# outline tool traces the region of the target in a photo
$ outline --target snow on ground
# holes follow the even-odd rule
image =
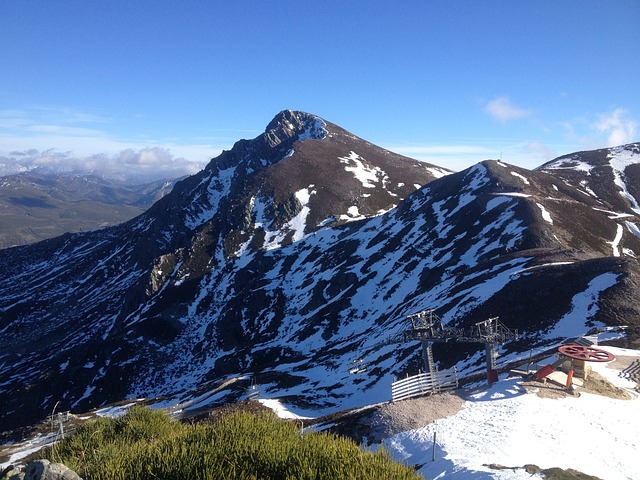
[[[11,465],[21,463],[20,461],[30,455],[39,451],[45,447],[49,446],[60,440],[60,434],[56,431],[45,435],[39,434],[32,438],[15,445],[15,450],[11,452],[6,462],[0,463],[0,472]],[[102,417],[116,418],[124,415],[129,408],[137,404],[135,401],[126,404],[107,407],[99,409],[94,412],[95,416]],[[79,417],[85,420],[92,417],[90,416],[86,417]]]
[[[615,212],[608,210],[600,208],[593,207],[592,206],[593,210],[601,212],[608,214],[608,218],[612,219],[616,219],[634,217],[634,215],[626,213]]]
[[[621,377],[621,373],[602,364],[591,363],[597,372],[633,395],[634,400],[619,400],[582,392],[579,397],[542,398],[525,390],[519,378],[509,378],[501,380],[491,386],[468,395],[462,410],[450,417],[440,419],[422,428],[398,434],[383,441],[383,445],[396,457],[412,465],[422,465],[419,471],[428,479],[443,478],[450,480],[513,479],[529,479],[542,477],[528,474],[523,468],[501,470],[491,469],[487,465],[496,464],[508,467],[522,467],[527,464],[534,464],[541,468],[570,468],[608,480],[624,480],[637,479],[640,471],[640,435],[640,400],[637,393],[630,389],[635,383]],[[617,355],[636,355],[640,360],[640,352],[608,347],[599,347]],[[435,461],[433,461],[433,442],[436,433]]]
[[[595,198],[598,198],[597,194],[591,189],[589,185],[587,180],[583,180],[578,183],[582,186],[584,193],[585,193]]]
[[[10,455],[9,459],[5,462],[0,464],[0,472],[1,472],[8,467],[17,463],[21,460],[28,456],[41,450],[45,446],[49,445],[57,439],[58,434],[55,432],[44,436],[38,435],[34,438],[22,443],[16,451]]]
[[[518,192],[501,192],[500,195],[505,196],[520,197],[525,198],[532,197],[530,196],[532,195]]]
[[[313,417],[305,416],[294,413],[290,410],[277,399],[258,399],[259,402],[266,407],[267,407],[274,411],[278,417],[285,419],[307,419]]]
[[[488,201],[486,205],[486,210],[487,212],[502,204],[510,201],[511,200],[507,197],[503,196],[496,196],[496,197]]]
[[[189,206],[189,211],[185,212],[185,218],[184,222],[186,227],[192,230],[211,219],[218,208],[220,200],[228,194],[236,169],[233,167],[218,171],[215,177],[210,174],[202,179],[201,185],[208,182],[207,189],[207,198],[203,199],[199,193],[193,201]]]
[[[381,178],[386,178],[386,174],[378,167],[371,167],[365,164],[363,158],[355,152],[351,151],[348,157],[338,157],[341,162],[346,164],[345,170],[352,173],[361,183],[364,188],[375,188],[377,182],[379,182]]]
[[[451,171],[446,170],[441,168],[428,167],[427,170],[436,178],[440,178],[451,174]],[[416,185],[417,190],[418,189],[422,187],[419,185]]]
[[[608,157],[614,176],[614,182],[620,189],[619,193],[630,202],[632,210],[633,210],[640,215],[640,206],[637,199],[629,192],[625,182],[625,169],[629,166],[640,162],[640,157],[632,151],[619,147],[612,150]]]
[[[511,175],[515,176],[523,181],[526,185],[530,185],[530,183],[528,179],[524,176],[514,171],[510,171]]]
[[[640,229],[637,224],[633,223],[634,222],[625,221],[627,228],[631,233],[640,238]]]
[[[538,203],[535,204],[540,208],[542,216],[543,219],[547,222],[551,224],[553,224],[553,220],[550,214],[545,208],[542,204]]]
[[[568,158],[563,158],[555,161],[547,165],[545,165],[544,170],[569,169],[586,172],[586,173],[590,174],[593,167],[586,162],[580,161],[578,156]]]
[[[360,220],[366,218],[366,217],[359,212],[359,208],[356,206],[350,206],[347,211],[347,214],[341,214],[339,217],[340,220],[351,221]]]
[[[552,340],[556,339],[569,338],[575,336],[577,329],[588,330],[586,323],[586,319],[594,317],[598,310],[598,303],[601,293],[612,286],[616,284],[618,277],[616,273],[606,272],[592,279],[585,291],[577,293],[572,299],[572,303],[571,310],[560,319],[554,325],[545,335],[546,338]],[[605,325],[597,325],[601,328]]]
[[[136,402],[131,402],[126,404],[122,405],[107,407],[98,410],[94,413],[100,417],[116,418],[124,415],[129,408],[137,404]]]
[[[613,255],[613,256],[618,257],[620,256],[619,244],[621,239],[622,239],[623,231],[624,229],[622,225],[618,224],[617,227],[617,232],[615,237],[613,241],[611,242],[605,242],[612,245]]]
[[[288,222],[278,229],[274,230],[270,230],[269,223],[266,213],[268,205],[263,199],[257,198],[253,198],[251,202],[253,215],[255,215],[255,228],[262,228],[265,233],[263,248],[269,250],[280,248],[283,241],[293,232],[291,241],[297,242],[304,238],[306,226],[307,218],[310,211],[309,202],[312,195],[316,194],[316,190],[313,189],[314,185],[310,185],[294,193],[301,207],[299,212]],[[235,254],[239,257],[246,251],[247,247],[252,240],[252,237],[242,245]]]

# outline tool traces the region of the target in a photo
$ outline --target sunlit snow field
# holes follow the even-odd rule
[[[527,464],[534,464],[542,468],[558,467],[570,468],[608,480],[640,478],[640,402],[634,390],[635,383],[621,376],[620,371],[608,368],[606,364],[592,363],[593,369],[617,386],[625,389],[633,395],[634,400],[618,400],[588,393],[557,399],[541,398],[533,394],[527,394],[519,378],[502,379],[486,390],[470,395],[462,410],[452,417],[441,419],[423,428],[399,434],[385,441],[384,445],[398,457],[411,464],[424,464],[420,471],[426,478],[469,479],[527,479],[536,478],[522,470],[492,470],[484,465],[497,464],[509,467],[521,467]],[[640,352],[611,347],[598,347],[617,355],[640,356]],[[432,461],[434,431],[436,435],[436,460]]]

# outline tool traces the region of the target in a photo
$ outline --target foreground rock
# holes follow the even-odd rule
[[[13,469],[3,474],[2,478],[7,478],[10,480],[83,480],[78,474],[64,465],[59,463],[52,463],[44,459],[29,462],[23,472]]]

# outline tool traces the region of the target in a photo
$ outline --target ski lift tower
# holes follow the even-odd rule
[[[421,341],[423,349],[423,358],[426,371],[434,374],[434,367],[432,349],[432,344],[436,342],[444,342],[451,341],[467,343],[481,343],[485,344],[487,374],[487,379],[489,384],[496,382],[498,378],[496,362],[497,358],[497,346],[518,338],[517,330],[510,330],[499,321],[498,317],[493,317],[475,324],[473,328],[463,329],[444,326],[433,310],[426,310],[408,316],[410,327],[404,331],[404,341],[410,341],[417,340]]]
[[[510,330],[499,321],[498,317],[493,317],[483,321],[479,322],[475,324],[475,328],[471,331],[471,335],[466,335],[458,338],[456,341],[474,343],[479,342],[485,344],[487,375],[487,379],[489,384],[496,382],[498,378],[496,362],[498,356],[497,351],[497,346],[518,339],[518,335],[517,330]]]
[[[426,373],[436,373],[433,357],[432,348],[433,343],[439,339],[444,329],[441,319],[435,313],[433,309],[412,314],[407,317],[410,323],[410,327],[404,331],[403,336],[404,341],[420,340],[422,345],[422,353],[424,366]]]

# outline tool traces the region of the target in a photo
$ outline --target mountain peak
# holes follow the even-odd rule
[[[327,136],[326,123],[320,118],[316,116],[305,112],[288,110],[284,110],[274,117],[272,121],[267,125],[264,136],[268,144],[272,147],[276,146],[284,141],[295,137],[299,140],[312,139],[322,140]]]

